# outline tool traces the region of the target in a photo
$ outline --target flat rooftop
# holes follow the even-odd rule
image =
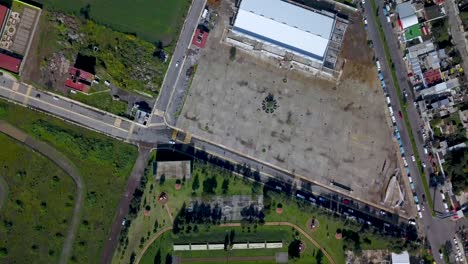
[[[335,23],[335,19],[317,12],[280,0],[242,0],[234,25],[234,31],[265,42],[284,48],[293,52],[308,56],[320,61],[323,61],[325,54]]]

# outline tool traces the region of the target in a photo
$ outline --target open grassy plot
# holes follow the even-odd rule
[[[76,0],[72,1],[54,0],[39,0],[44,4],[44,8],[79,15],[87,16],[93,20],[100,24],[106,25],[120,32],[132,33],[143,39],[152,42],[163,41],[166,45],[177,39],[178,30],[180,27],[186,14],[191,1],[187,0],[146,0],[135,2],[131,2],[124,0]]]
[[[0,175],[4,180],[0,184],[6,183],[8,188],[7,198],[4,205],[0,211],[0,263],[57,263],[63,246],[64,238],[67,234],[73,211],[76,188],[72,179],[53,163],[45,157],[31,150],[0,132]]]
[[[192,179],[181,180],[181,190],[175,190],[176,179],[167,179],[162,182],[154,179],[152,167],[157,155],[153,152],[153,156],[148,165],[147,176],[148,182],[145,187],[139,212],[135,219],[131,221],[127,236],[128,242],[120,245],[113,258],[113,262],[127,263],[132,252],[139,253],[143,247],[143,244],[162,228],[172,226],[171,218],[172,220],[182,207],[184,203],[188,203],[191,198],[200,198],[207,199],[211,196],[218,195],[223,195],[223,190],[222,186],[225,178],[229,181],[228,187],[226,191],[226,195],[251,195],[253,186],[245,180],[235,176],[226,171],[210,165],[195,161],[193,166]],[[203,193],[203,182],[207,179],[212,177],[216,178],[217,186],[214,193],[209,195]],[[167,208],[158,202],[158,197],[163,192],[168,194]],[[193,190],[193,182],[198,176],[199,187]],[[147,208],[148,205],[149,211],[147,215],[143,213]],[[256,188],[255,191],[261,193],[261,188]],[[211,235],[207,234],[208,238]]]
[[[135,147],[71,124],[65,123],[47,115],[29,110],[25,108],[0,101],[0,118],[23,130],[30,135],[49,144],[62,153],[75,164],[84,180],[86,193],[83,210],[81,216],[81,221],[73,247],[72,260],[78,263],[97,263],[105,240],[110,228],[120,196],[123,191],[137,155],[137,151]],[[22,244],[17,246],[22,248]]]
[[[111,95],[106,92],[99,93],[90,95],[82,94],[83,93],[72,94],[71,93],[69,97],[73,99],[94,107],[98,108],[103,110],[120,116],[124,116],[127,109],[127,103],[123,101],[117,101],[113,100]]]

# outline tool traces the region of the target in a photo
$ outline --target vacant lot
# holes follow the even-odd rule
[[[64,238],[68,232],[75,201],[75,185],[71,178],[49,160],[6,136],[0,132],[0,174],[8,188],[7,199],[5,204],[0,211],[0,259],[1,263],[57,263],[63,246]]]
[[[150,42],[162,41],[166,44],[170,44],[177,39],[177,35],[180,27],[186,14],[191,1],[187,0],[146,0],[135,2],[131,2],[124,0],[77,0],[73,1],[53,0],[38,0],[44,4],[44,8],[79,15],[85,15],[85,12],[93,20],[100,24],[106,25],[118,31],[128,33],[136,34],[137,36]]]
[[[386,182],[396,166],[396,156],[392,144],[392,136],[386,119],[384,97],[368,54],[365,61],[348,60],[344,67],[344,71],[339,82],[326,81],[302,74],[287,65],[280,69],[278,61],[258,58],[244,52],[238,48],[236,57],[230,60],[230,47],[219,43],[225,20],[220,19],[218,26],[210,35],[208,46],[203,52],[184,107],[177,123],[177,127],[250,156],[270,163],[326,185],[334,181],[350,188],[353,195],[378,203],[384,190]],[[343,51],[358,46],[362,53],[372,53],[366,48],[365,37],[360,30],[362,38],[345,41]],[[268,113],[264,110],[264,106],[275,108],[273,113]],[[352,23],[349,27],[355,35],[354,27],[362,27]]]
[[[0,118],[16,126],[32,136],[49,144],[65,155],[76,165],[85,182],[86,194],[80,223],[73,247],[72,260],[78,263],[97,263],[105,240],[114,217],[119,199],[124,189],[129,175],[137,156],[137,151],[135,147],[71,124],[65,123],[52,117],[1,101],[0,106]],[[15,245],[21,248],[23,245]]]

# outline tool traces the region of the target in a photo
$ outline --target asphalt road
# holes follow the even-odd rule
[[[177,86],[178,79],[181,74],[185,62],[187,50],[191,43],[193,35],[198,24],[202,12],[205,6],[206,0],[196,0],[198,1],[193,1],[180,34],[176,47],[172,56],[170,64],[166,73],[160,94],[154,107],[153,111],[165,112],[171,99],[173,93]],[[152,123],[153,119],[151,118],[149,123]]]
[[[380,1],[376,1],[379,12],[379,16],[390,52],[399,84],[402,91],[404,90],[408,91],[408,104],[407,111],[412,130],[415,138],[419,155],[422,161],[428,164],[427,155],[424,154],[424,143],[421,135],[418,131],[422,123],[418,113],[413,104],[412,89],[409,84],[407,77],[407,70],[404,64],[397,39],[390,25],[383,14]],[[430,210],[426,210],[422,212],[423,218],[418,221],[420,230],[425,234],[433,250],[434,256],[438,263],[443,263],[439,257],[437,251],[447,240],[451,239],[458,226],[462,224],[465,220],[454,222],[449,219],[433,219]],[[366,1],[364,14],[368,20],[368,29],[369,37],[373,42],[376,55],[382,66],[382,70],[387,86],[388,95],[390,96],[395,113],[401,110],[396,89],[391,77],[390,69],[391,65],[387,65],[383,45],[380,39],[377,26],[374,15],[372,11],[371,2]],[[396,114],[395,114],[402,141],[405,151],[413,181],[415,182],[416,193],[420,201],[422,201],[422,194],[424,194],[424,190],[419,172],[416,164],[412,162],[410,157],[413,153],[407,129],[403,120]],[[443,208],[440,192],[432,192],[436,210]],[[429,170],[428,167],[425,171],[427,180],[429,178]]]
[[[444,1],[444,5],[448,19],[448,23],[450,26],[450,30],[453,42],[462,56],[462,63],[464,70],[468,69],[468,47],[464,32],[462,23],[459,15],[459,11],[457,6],[456,1]]]

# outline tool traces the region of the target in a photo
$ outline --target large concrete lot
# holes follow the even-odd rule
[[[396,167],[396,155],[387,121],[384,98],[369,56],[354,60],[352,56],[342,55],[348,59],[339,83],[305,75],[298,71],[278,67],[278,62],[261,59],[237,48],[236,60],[231,61],[229,57],[230,46],[221,42],[224,21],[220,21],[214,32],[211,32],[208,44],[202,53],[198,68],[181,114],[177,122],[178,127],[188,132],[288,170],[312,180],[328,185],[333,181],[350,187],[353,195],[377,203],[381,201],[388,179]],[[359,24],[351,24],[348,32],[355,36],[361,34],[359,38],[349,36],[342,49],[358,49],[362,52],[371,52],[366,47],[365,40],[355,41],[364,36]],[[274,113],[267,113],[262,110],[262,102],[269,93],[273,94],[279,106]]]

